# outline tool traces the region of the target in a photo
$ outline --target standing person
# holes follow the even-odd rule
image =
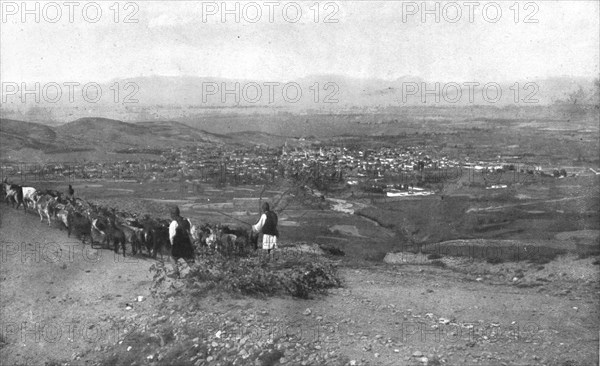
[[[194,250],[192,244],[190,231],[191,227],[191,222],[180,215],[179,207],[175,206],[170,210],[172,221],[169,227],[169,237],[172,248],[172,256],[175,262],[180,258],[193,263],[194,261]]]
[[[72,202],[73,204],[74,200],[74,189],[73,189],[71,184],[70,183],[68,188],[67,195],[67,200]]]
[[[279,235],[277,225],[278,220],[277,216],[274,212],[270,210],[269,204],[266,202],[262,204],[262,209],[263,213],[260,218],[258,222],[254,225],[252,227],[253,232],[258,233],[262,232],[263,236],[262,245],[263,250],[266,250],[270,257],[272,257],[272,253],[275,248],[277,248],[277,239]]]

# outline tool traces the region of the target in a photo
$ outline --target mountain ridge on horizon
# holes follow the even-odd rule
[[[70,159],[75,153],[79,158],[90,159],[114,158],[115,154],[155,150],[156,147],[171,147],[194,146],[215,147],[227,145],[252,146],[258,145],[275,146],[283,145],[286,141],[314,136],[321,138],[376,136],[399,136],[414,135],[434,129],[437,133],[453,133],[458,130],[482,125],[492,129],[525,126],[545,126],[550,129],[597,131],[597,119],[600,112],[599,105],[580,109],[568,105],[551,107],[537,106],[526,108],[471,107],[411,108],[392,109],[376,113],[358,110],[351,113],[309,114],[280,113],[271,115],[253,114],[226,114],[216,113],[188,118],[171,118],[137,121],[126,121],[106,116],[80,117],[61,124],[39,123],[0,117],[0,157],[25,161],[36,161],[42,159]]]
[[[265,82],[269,81],[280,82],[285,82],[301,80],[312,80],[316,78],[325,79],[325,78],[342,79],[356,81],[373,81],[385,83],[391,83],[404,80],[414,80],[432,83],[439,82],[447,83],[452,82],[460,83],[478,81],[473,79],[463,79],[461,80],[452,78],[431,80],[421,76],[416,75],[406,74],[390,79],[375,77],[360,77],[334,73],[314,73],[288,80],[278,80],[263,78],[240,78],[225,76],[214,76],[192,75],[187,74],[181,75],[165,75],[161,74],[143,75],[114,77],[106,80],[94,80],[80,81],[82,84],[88,82],[96,82],[100,84],[107,84],[124,80],[147,79],[168,79],[172,80],[177,79],[216,80],[241,81],[246,81]],[[541,81],[547,80],[554,81],[565,81],[569,79],[577,82],[586,81],[592,81],[599,78],[579,75],[564,75],[546,76],[548,77],[535,76],[525,79]],[[484,81],[493,81],[502,84],[512,83],[524,80],[504,79],[506,80],[493,79]],[[18,80],[18,84],[24,82],[28,84],[42,81],[36,80]],[[67,81],[61,81],[57,83],[66,82]],[[51,79],[55,82],[57,80]]]
[[[407,75],[391,80],[367,78],[356,78],[332,74],[317,74],[294,80],[285,81],[279,80],[237,79],[217,77],[182,76],[167,76],[155,75],[113,79],[109,82],[92,84],[80,84],[71,91],[63,84],[56,82],[60,89],[53,87],[26,94],[20,90],[23,84],[13,83],[14,89],[3,88],[2,114],[18,111],[22,113],[30,109],[41,108],[67,109],[83,117],[82,112],[111,106],[118,109],[154,108],[159,114],[161,106],[177,106],[196,108],[278,108],[297,112],[313,109],[336,111],[358,107],[377,108],[394,106],[479,105],[495,104],[500,106],[523,103],[549,105],[568,98],[570,94],[580,89],[589,94],[600,87],[598,79],[560,76],[536,80],[496,81],[492,80],[472,81],[429,81],[419,77]],[[84,85],[94,85],[83,94]],[[30,91],[34,86],[26,82],[25,87]],[[96,111],[89,116],[104,115]],[[500,93],[496,100],[497,87]],[[66,118],[62,115],[61,119],[64,123]],[[145,119],[141,115],[138,120]],[[470,82],[479,84],[473,86]]]
[[[514,85],[500,85],[503,99],[495,103],[481,103],[481,100],[468,101],[468,91],[448,88],[448,93],[436,103],[435,97],[417,92],[402,101],[402,83],[412,83],[411,88],[423,80],[406,75],[393,81],[349,78],[343,75],[314,75],[297,80],[303,93],[301,99],[295,103],[283,100],[280,89],[274,104],[264,100],[268,91],[263,87],[262,101],[252,103],[242,100],[235,104],[235,96],[223,95],[217,90],[203,99],[202,82],[211,82],[213,87],[219,83],[235,83],[235,79],[153,75],[127,79],[118,79],[120,103],[115,103],[111,88],[116,84],[102,84],[103,99],[96,103],[63,103],[64,97],[57,103],[33,103],[30,97],[23,104],[15,94],[10,102],[0,105],[0,115],[4,118],[39,123],[57,127],[82,118],[106,118],[126,122],[159,121],[176,121],[205,132],[225,135],[230,132],[249,130],[266,132],[277,135],[287,135],[291,127],[296,135],[302,135],[301,127],[288,125],[290,120],[302,120],[302,116],[319,115],[323,116],[342,115],[361,115],[369,121],[371,115],[392,114],[413,115],[412,110],[424,115],[444,113],[442,109],[463,109],[476,116],[481,109],[481,116],[489,116],[488,110],[509,107],[515,109],[515,117],[522,113],[516,109],[543,108],[559,104],[587,103],[594,98],[599,99],[600,84],[598,80],[558,76],[539,82],[536,88],[525,88],[525,84],[519,84],[518,97],[538,100],[537,103],[515,103]],[[124,99],[133,91],[138,103],[124,103]],[[482,88],[474,88],[473,92],[476,96],[482,93]],[[132,82],[137,84],[137,90],[125,85]],[[335,85],[329,85],[321,79],[331,79]],[[448,103],[445,99],[458,99],[458,103]],[[266,120],[269,127],[265,127],[261,120]],[[457,114],[452,110],[451,116]],[[279,120],[284,122],[277,126]]]

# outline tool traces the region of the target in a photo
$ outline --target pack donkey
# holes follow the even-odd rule
[[[26,210],[26,206],[24,202],[23,191],[23,187],[19,186],[20,185],[12,184],[7,182],[7,178],[5,178],[2,183],[3,189],[6,195],[5,198],[5,202],[9,205],[9,200],[13,208],[15,207],[15,203],[17,204],[16,207],[18,209],[20,205],[23,205],[24,210]]]

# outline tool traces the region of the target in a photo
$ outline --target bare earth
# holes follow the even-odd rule
[[[1,247],[0,296],[2,333],[0,355],[1,365],[78,365],[107,364],[125,354],[143,349],[144,355],[129,363],[159,365],[161,357],[187,341],[184,334],[179,340],[176,329],[193,325],[208,341],[243,353],[242,337],[217,333],[224,322],[253,324],[264,330],[276,324],[278,331],[272,331],[285,338],[294,334],[300,341],[277,343],[285,346],[284,357],[270,364],[435,365],[598,365],[599,297],[598,267],[591,258],[562,257],[546,265],[522,265],[518,281],[512,281],[515,264],[459,263],[444,269],[422,264],[367,264],[363,267],[339,267],[345,283],[344,288],[329,291],[329,295],[310,300],[286,298],[257,299],[242,297],[208,296],[191,299],[172,298],[164,303],[150,295],[152,259],[128,257],[127,262],[105,249],[93,250],[56,228],[41,224],[36,216],[2,207],[0,218]],[[161,339],[155,344],[133,341],[131,334],[147,334],[150,338],[168,323],[175,329],[173,339]],[[185,358],[169,364],[209,365],[214,364],[186,349]],[[261,347],[264,334],[245,340]]]

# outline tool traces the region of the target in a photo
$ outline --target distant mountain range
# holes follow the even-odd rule
[[[567,124],[574,118],[589,118],[590,109],[597,123],[598,104],[600,84],[595,80],[563,77],[541,80],[525,86],[527,81],[519,81],[518,89],[514,83],[501,83],[496,86],[502,91],[497,103],[486,103],[482,98],[482,86],[474,86],[471,90],[462,83],[439,83],[438,104],[434,84],[408,76],[392,81],[369,79],[356,79],[334,75],[317,75],[294,81],[275,83],[260,81],[158,76],[116,80],[99,85],[102,92],[96,102],[83,101],[80,88],[76,87],[72,103],[66,94],[57,99],[51,88],[40,87],[39,104],[30,94],[23,104],[17,94],[3,96],[7,101],[0,106],[0,159],[35,161],[51,156],[57,159],[69,159],[75,156],[84,159],[114,158],[114,154],[149,151],[167,146],[217,146],[225,144],[283,144],[289,137],[356,135],[390,135],[423,131],[426,123],[436,123],[438,132],[445,124],[483,119],[502,120],[544,120]],[[578,116],[572,106],[584,106],[585,113]],[[522,104],[522,98],[537,99],[537,103]],[[138,103],[122,103],[126,99],[137,99]],[[490,89],[487,97],[495,97],[495,90]],[[424,94],[418,89],[427,87],[430,93]],[[519,104],[513,101],[519,89]],[[93,98],[95,93],[88,91],[87,98]],[[432,103],[422,103],[423,97]]]
[[[377,79],[359,79],[336,75],[315,75],[292,81],[244,80],[185,76],[155,76],[120,79],[100,84],[88,84],[86,95],[87,100],[83,98],[82,85],[74,87],[71,100],[69,88],[62,83],[58,83],[62,95],[56,93],[57,88],[48,84],[40,84],[37,102],[32,94],[22,103],[19,91],[4,96],[0,111],[3,118],[57,125],[80,118],[101,116],[112,119],[130,122],[175,120],[188,122],[209,115],[272,115],[282,113],[304,114],[317,113],[338,113],[351,111],[376,112],[390,108],[455,106],[459,107],[476,106],[530,106],[551,105],[561,101],[568,103],[594,103],[598,97],[598,81],[582,78],[560,77],[538,80],[520,80],[497,82],[493,80],[481,80],[478,85],[461,82],[432,82],[409,76],[402,77],[392,81]],[[27,90],[34,88],[34,83],[26,83]]]

